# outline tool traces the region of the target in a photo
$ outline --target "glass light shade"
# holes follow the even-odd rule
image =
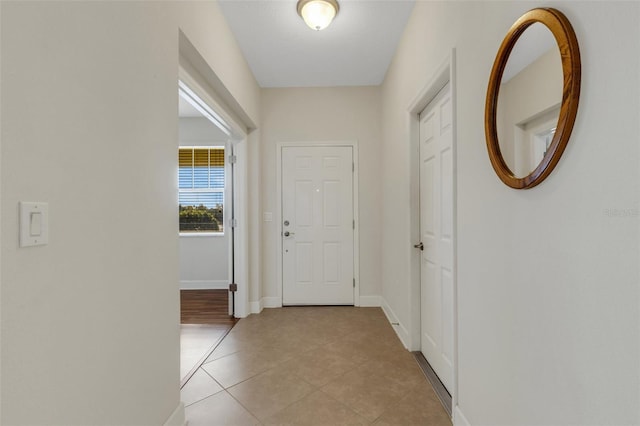
[[[318,31],[327,27],[333,20],[337,12],[337,3],[323,0],[312,0],[303,4],[299,12],[306,24],[311,28]]]

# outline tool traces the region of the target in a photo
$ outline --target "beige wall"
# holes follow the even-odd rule
[[[277,143],[291,142],[357,141],[359,150],[360,283],[360,296],[379,296],[381,288],[380,275],[381,194],[381,177],[379,87],[361,87],[339,88],[306,88],[264,89],[262,93],[262,164],[262,182],[261,187],[263,212],[273,212],[274,222],[263,222],[262,242],[263,264],[263,297],[276,297],[281,283],[277,283],[276,272],[277,239],[279,235],[279,224],[275,222],[277,209],[276,201],[277,193],[276,175]]]
[[[178,144],[177,93],[179,28],[183,30],[254,122],[259,122],[259,90],[215,2],[15,2],[2,1],[1,192],[1,301],[2,363],[0,372],[2,424],[97,424],[162,425],[179,406],[178,236],[176,230],[176,152]],[[21,249],[17,247],[17,207],[19,200],[49,201],[50,245]]]
[[[580,106],[572,138],[556,170],[540,187],[520,192],[504,186],[493,172],[486,152],[483,127],[484,103],[489,75],[497,49],[510,26],[522,13],[543,3],[525,2],[418,2],[382,88],[383,146],[383,223],[396,220],[398,226],[383,229],[383,296],[404,327],[408,327],[412,231],[410,225],[410,155],[407,131],[407,107],[451,51],[456,48],[457,158],[459,409],[471,424],[638,424],[639,378],[639,233],[638,218],[639,146],[640,3],[576,2],[553,2],[570,18],[581,48],[583,72]]]

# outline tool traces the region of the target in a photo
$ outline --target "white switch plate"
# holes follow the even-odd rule
[[[20,228],[20,233],[19,240],[20,247],[27,247],[31,246],[44,245],[48,244],[48,203],[38,202],[19,202]]]
[[[270,222],[274,219],[273,218],[272,212],[263,212],[263,221],[266,222]]]

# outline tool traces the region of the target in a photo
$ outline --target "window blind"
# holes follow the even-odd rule
[[[225,185],[224,166],[224,147],[197,147],[193,148],[180,148],[178,153],[179,167],[178,175],[180,214],[180,231],[201,231],[222,230],[223,223],[221,214],[224,204],[224,189]],[[203,222],[202,226],[192,223],[188,225],[184,223],[189,216],[193,222],[195,216],[202,217],[216,217],[218,224],[213,228]],[[191,210],[185,213],[187,209]]]

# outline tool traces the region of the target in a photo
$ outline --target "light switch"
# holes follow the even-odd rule
[[[273,218],[272,212],[263,212],[263,221],[266,222],[270,222],[274,219]]]
[[[40,212],[31,212],[30,215],[30,236],[34,237],[35,236],[41,236],[42,222],[42,213]]]
[[[48,204],[41,202],[19,202],[19,216],[20,222],[19,243],[20,247],[27,247],[31,246],[44,245],[48,244]]]

